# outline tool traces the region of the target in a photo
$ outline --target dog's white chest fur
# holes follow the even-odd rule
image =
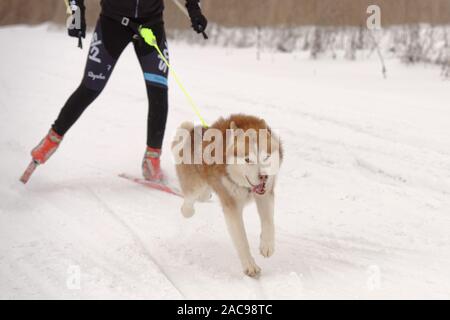
[[[227,190],[231,196],[240,202],[247,202],[251,200],[252,199],[251,192],[249,192],[249,189],[240,186],[233,182],[227,177],[222,177],[222,183]]]

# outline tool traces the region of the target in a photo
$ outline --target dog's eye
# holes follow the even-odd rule
[[[245,161],[246,163],[250,163],[250,159],[247,155],[247,157],[245,157]]]

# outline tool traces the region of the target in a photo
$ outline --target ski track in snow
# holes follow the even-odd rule
[[[382,80],[377,59],[356,62],[308,59],[285,54],[262,54],[261,61],[256,61],[254,49],[227,49],[171,43],[171,58],[177,71],[209,122],[232,113],[243,112],[264,117],[281,135],[286,152],[277,188],[276,211],[276,253],[269,259],[263,259],[258,253],[259,223],[254,204],[246,208],[246,222],[251,249],[263,275],[256,280],[244,276],[228,235],[217,199],[198,205],[195,216],[188,221],[180,215],[181,199],[131,183],[117,176],[121,171],[138,176],[145,143],[146,102],[145,87],[138,63],[129,47],[123,55],[105,91],[67,135],[60,149],[45,166],[39,167],[26,187],[17,181],[29,161],[29,151],[42,137],[81,77],[87,50],[79,51],[62,30],[44,25],[32,28],[21,26],[0,28],[0,37],[5,45],[0,62],[0,106],[3,112],[0,140],[2,157],[0,193],[0,298],[137,299],[199,299],[424,298],[450,298],[450,108],[450,83],[439,79],[439,69],[423,66],[407,67],[394,60],[388,61],[388,80]],[[174,81],[170,78],[170,111],[162,164],[171,183],[177,184],[169,149],[170,141],[179,123],[196,118]],[[79,290],[67,286],[72,266],[79,267],[81,279]]]
[[[134,230],[114,212],[114,210],[109,207],[106,202],[101,199],[91,188],[88,188],[89,192],[94,196],[105,209],[107,211],[132,235],[133,239],[137,246],[141,248],[142,252],[154,263],[164,276],[168,280],[175,290],[179,293],[181,297],[185,297],[184,296],[180,289],[176,285],[164,269],[156,260],[148,250],[147,250],[145,245]]]

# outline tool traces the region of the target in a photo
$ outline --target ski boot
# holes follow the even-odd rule
[[[163,175],[160,167],[160,163],[161,149],[151,148],[152,147],[147,147],[143,160],[142,165],[142,172],[145,180],[156,182],[161,182],[163,179]]]
[[[28,167],[22,176],[20,180],[23,184],[27,183],[32,174],[38,165],[44,164],[58,148],[61,141],[62,141],[63,137],[59,135],[52,129],[49,132],[41,141],[31,152],[32,160]]]

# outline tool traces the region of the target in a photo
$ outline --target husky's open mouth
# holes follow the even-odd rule
[[[265,186],[266,188],[266,182],[264,181],[257,185],[253,185],[250,181],[247,176],[245,176],[247,180],[247,181],[251,187],[251,191],[259,195],[264,195],[266,191]]]

